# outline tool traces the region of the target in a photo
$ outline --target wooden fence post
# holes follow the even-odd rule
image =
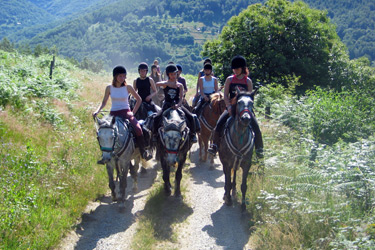
[[[52,76],[55,63],[55,56],[53,56],[53,60],[51,61],[50,70],[50,79],[52,79]]]

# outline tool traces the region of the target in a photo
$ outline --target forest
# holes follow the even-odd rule
[[[164,64],[171,60],[184,65],[184,72],[194,74],[201,68],[202,57],[200,53],[203,42],[212,38],[216,38],[231,17],[238,14],[250,5],[265,1],[249,0],[234,1],[230,0],[191,1],[138,1],[124,0],[116,1],[112,0],[104,1],[18,1],[9,0],[0,2],[0,38],[6,37],[19,48],[33,49],[38,45],[50,48],[55,46],[60,54],[80,62],[89,61],[96,65],[100,65],[107,70],[120,62],[133,69],[140,61],[150,62],[156,58]],[[367,57],[372,63],[375,59],[374,45],[375,41],[374,27],[375,19],[374,3],[370,0],[356,1],[342,1],[332,0],[328,1],[306,0],[305,2],[311,7],[326,11],[327,16],[336,24],[337,33],[348,49],[350,58]]]

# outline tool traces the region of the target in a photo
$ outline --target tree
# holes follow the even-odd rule
[[[312,10],[303,2],[292,3],[286,0],[269,0],[263,5],[259,4],[251,5],[237,16],[232,17],[222,31],[218,39],[205,43],[202,54],[212,59],[215,65],[216,72],[223,78],[231,74],[230,63],[232,57],[239,54],[246,57],[251,75],[254,80],[265,81],[272,81],[287,84],[289,76],[298,76],[303,84],[303,90],[316,85],[336,85],[330,77],[332,57],[336,57],[335,50],[331,50],[334,46],[343,49],[344,46],[337,35],[334,25],[330,23],[325,11]]]
[[[0,43],[0,49],[4,50],[5,51],[10,52],[14,51],[14,44],[9,41],[5,36]]]

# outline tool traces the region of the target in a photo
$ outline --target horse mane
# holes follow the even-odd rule
[[[232,107],[231,109],[233,118],[234,117],[236,116],[237,108],[237,103],[239,99],[243,96],[249,96],[254,103],[254,96],[256,92],[256,91],[251,92],[245,91],[241,91],[233,98],[231,102]]]
[[[220,102],[224,102],[224,95],[220,92],[216,93],[214,93],[210,95],[211,103],[211,107],[216,109],[214,111],[214,112],[219,113],[221,113],[222,111],[220,112]]]

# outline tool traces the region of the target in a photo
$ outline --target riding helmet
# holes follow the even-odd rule
[[[144,62],[141,62],[138,67],[138,71],[142,69],[147,69],[148,72],[148,64]]]
[[[113,69],[113,77],[114,77],[119,74],[127,74],[127,72],[124,66],[119,65],[117,66]]]
[[[180,64],[176,64],[177,69],[180,71],[182,71],[182,66]]]
[[[231,69],[235,69],[240,68],[247,67],[247,63],[245,58],[241,56],[236,56],[232,59],[231,64]]]
[[[203,65],[208,64],[206,63],[212,64],[212,63],[211,59],[208,58],[204,60]]]
[[[169,73],[173,73],[178,71],[178,67],[177,69],[176,65],[172,64],[171,64],[167,65],[167,66],[165,70],[167,75],[169,75]]]
[[[206,63],[204,66],[204,70],[208,69],[211,70],[212,70],[212,65],[210,63]]]

